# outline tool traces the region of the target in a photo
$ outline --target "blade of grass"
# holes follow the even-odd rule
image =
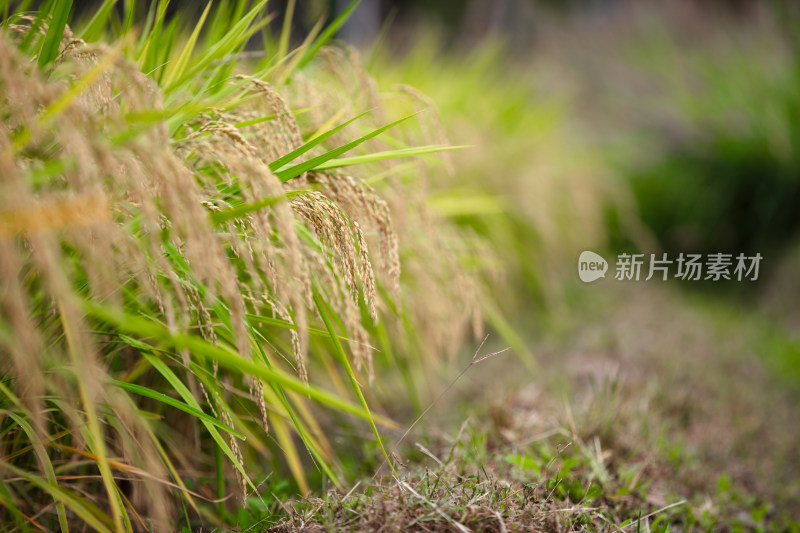
[[[55,472],[49,457],[41,441],[36,435],[31,425],[21,416],[16,413],[9,411],[4,411],[9,418],[13,419],[26,434],[34,449],[35,454],[44,471],[47,481],[55,485],[58,485]],[[59,524],[61,531],[65,533],[69,531],[64,503],[55,499]]]
[[[329,130],[333,128],[338,121],[343,117],[347,109],[343,107],[332,116],[325,122],[318,127],[317,130],[312,133],[306,137],[306,142],[309,142],[324,134]]]
[[[179,56],[175,62],[169,65],[165,81],[165,85],[170,85],[177,77],[183,73],[187,66],[198,39],[201,30],[207,17],[213,2],[209,0],[202,14]]]
[[[167,480],[159,478],[148,471],[142,469],[124,462],[111,459],[109,459],[110,466],[116,470],[122,472],[143,478],[149,479],[173,488],[179,488],[188,494],[208,501],[208,499],[201,494],[188,490],[182,485],[174,484]],[[97,461],[97,457],[92,453],[63,444],[55,443],[51,443],[50,445],[68,453],[82,456],[95,462]]]
[[[185,386],[174,372],[159,358],[146,352],[141,355],[146,358],[151,365],[166,379],[173,388],[184,400],[188,404],[192,407],[198,410],[202,410],[189,389]],[[257,489],[246,472],[242,464],[238,460],[229,446],[216,429],[215,425],[210,423],[203,419],[200,419],[211,437],[222,450],[231,462],[254,492],[257,492]]]
[[[59,47],[70,12],[72,5],[72,0],[56,0],[53,6],[51,13],[52,17],[41,48],[38,60],[38,67],[43,68],[57,58],[59,51]]]
[[[465,145],[459,146],[430,145],[425,146],[378,152],[345,158],[334,158],[317,166],[314,170],[321,170],[346,167],[361,164],[399,158],[418,156],[447,151],[463,149],[470,147]]]
[[[142,68],[146,53],[149,47],[149,41],[152,37],[152,29],[155,23],[157,17],[157,13],[160,3],[152,2],[148,8],[143,29],[140,35],[136,50],[134,57],[136,61],[139,65],[142,72],[147,72]]]
[[[49,482],[41,477],[27,472],[4,461],[0,460],[0,469],[4,469],[25,480],[29,483],[48,493],[53,498],[64,503],[67,507],[90,526],[100,533],[111,533],[114,527],[113,521],[91,502],[72,491]]]
[[[218,512],[221,516],[224,512],[224,500],[226,493],[226,484],[224,466],[224,461],[222,449],[219,445],[215,443],[214,446],[215,471],[216,483],[216,495],[218,500],[220,500],[217,504]]]
[[[200,512],[195,502],[191,491],[186,486],[178,473],[169,456],[149,424],[143,424],[143,429],[156,449],[174,482],[176,487],[179,489],[181,494],[196,512]],[[133,409],[137,409],[136,405],[129,396],[127,399]]]
[[[113,379],[109,379],[109,383],[141,396],[147,397],[173,407],[204,421],[208,422],[240,439],[244,439],[244,435],[213,417],[198,409],[164,394],[142,386]]]
[[[294,478],[298,484],[301,494],[306,495],[309,493],[309,487],[301,461],[295,445],[290,435],[286,424],[283,419],[270,413],[270,419],[271,427],[275,435]]]
[[[297,195],[298,191],[287,191],[285,195],[265,198],[249,204],[244,204],[223,210],[211,212],[209,216],[214,224],[219,225],[233,219],[240,218],[249,213],[260,210],[266,207],[274,205],[282,201],[284,201]]]
[[[367,141],[395,126],[413,117],[415,113],[374,130],[368,134],[319,156],[285,169],[276,171],[275,174],[283,183],[306,172],[314,169],[319,165],[334,158]]]
[[[286,374],[277,369],[268,369],[242,357],[231,349],[222,346],[214,345],[201,338],[181,333],[171,333],[166,326],[126,312],[120,309],[110,308],[93,302],[83,301],[81,306],[88,315],[111,324],[127,334],[147,338],[155,338],[177,349],[186,349],[215,361],[221,366],[237,373],[249,374],[279,385],[308,397],[320,404],[341,412],[348,413],[363,419],[368,419],[362,408],[321,389],[304,383],[295,377]],[[393,420],[375,414],[372,419],[377,423],[389,428],[396,428],[397,424]]]
[[[246,314],[245,317],[254,322],[267,324],[281,328],[295,330],[300,329],[297,325],[290,322],[263,315],[250,314]],[[311,334],[326,337],[328,337],[328,332],[320,329],[309,327],[307,331]],[[340,340],[350,341],[351,339],[340,335]]]
[[[288,390],[287,399],[291,399],[292,405],[296,407],[296,411],[299,412],[300,416],[310,430],[310,438],[313,438],[317,448],[326,460],[330,461],[334,454],[332,447],[321,427],[308,408],[305,402],[305,398],[301,397],[296,393]],[[334,484],[338,484],[336,478],[334,478]]]
[[[157,68],[159,63],[157,57],[158,52],[164,49],[163,43],[164,35],[162,31],[163,26],[166,16],[166,11],[169,4],[169,0],[159,0],[158,3],[151,4],[151,7],[142,37],[144,41],[140,47],[137,57],[141,71],[146,73],[150,72]],[[156,40],[159,40],[159,44],[156,44]]]
[[[165,85],[165,92],[171,92],[196,77],[215,60],[236,52],[239,48],[244,46],[249,38],[260,29],[262,25],[268,23],[268,17],[254,23],[256,18],[266,4],[268,0],[260,0],[237,22],[230,29],[220,40],[205,50],[192,64],[182,71],[180,75],[169,84]]]
[[[322,468],[325,473],[334,483],[338,488],[340,485],[337,478],[328,466],[327,462],[311,439],[303,425],[297,417],[295,412],[288,400],[283,389],[279,386],[272,385],[272,388],[279,399],[294,425],[295,429],[303,442],[307,450]],[[262,360],[271,370],[272,366],[261,345],[258,341],[258,334],[255,329],[251,327],[251,340],[261,356]],[[307,483],[302,470],[299,460],[292,472],[297,480],[299,485],[304,485],[307,491]],[[300,475],[300,479],[296,478]]]
[[[83,30],[76,35],[87,42],[93,42],[97,40],[102,36],[103,32],[107,26],[114,6],[118,0],[104,0],[93,16]]]
[[[534,356],[527,347],[527,345],[521,338],[514,328],[505,318],[500,311],[491,306],[487,306],[485,311],[489,324],[496,330],[503,340],[511,346],[521,362],[532,375],[538,372],[538,365]]]
[[[121,35],[126,35],[130,32],[133,27],[135,22],[136,8],[136,0],[124,0],[124,11],[123,26],[121,31]]]
[[[324,26],[324,18],[320,18],[316,24],[311,29],[299,47],[284,57],[278,57],[277,64],[272,65],[268,62],[263,70],[265,73],[277,69],[278,73],[275,77],[275,85],[280,86],[284,84],[291,74],[296,68],[313,42]]]
[[[394,6],[385,18],[377,37],[373,42],[372,48],[369,59],[366,63],[368,72],[372,72],[375,64],[385,44],[391,28],[396,18],[398,11],[397,6]]]
[[[62,300],[57,303],[65,337],[68,354],[74,368],[78,384],[79,395],[86,415],[86,431],[84,436],[90,449],[94,451],[97,458],[97,465],[101,475],[111,509],[112,517],[115,528],[119,531],[123,529],[123,514],[127,515],[122,502],[119,496],[118,489],[113,477],[106,452],[105,436],[100,424],[95,402],[87,389],[89,371],[83,351],[79,348],[73,315],[67,311],[68,305]]]
[[[305,473],[296,445],[290,437],[283,417],[291,418],[297,432],[310,455],[321,465],[326,474],[335,481],[336,479],[319,453],[315,445],[296,416],[294,410],[287,400],[280,386],[268,383],[266,387],[262,387],[263,398],[257,399],[273,407],[273,411],[267,413],[281,449],[293,475],[303,493],[308,493],[308,484]],[[214,307],[214,314],[223,322],[224,327],[215,328],[218,336],[231,343],[235,342],[232,321],[229,309],[221,303],[217,303]],[[272,365],[266,353],[258,340],[260,336],[256,330],[248,324],[250,345],[260,357],[253,358],[254,362],[261,362],[272,370]],[[284,412],[278,412],[282,405]],[[275,416],[275,412],[279,414],[280,418]]]
[[[284,18],[280,37],[277,52],[277,57],[282,58],[286,56],[288,52],[291,34],[292,24],[295,8],[296,0],[289,0],[286,8],[284,11]]]
[[[373,418],[347,356],[334,330],[323,301],[317,291],[313,291],[313,298],[317,309],[329,333],[330,339],[333,344],[334,349],[347,373],[350,379],[352,387],[358,398],[364,412],[366,418],[370,425],[377,442],[385,458],[388,462],[388,456]],[[391,471],[396,474],[393,464],[390,462]]]
[[[353,0],[325,29],[322,33],[305,52],[302,57],[297,66],[298,70],[304,68],[308,63],[324,45],[334,37],[336,33],[347,20],[355,9],[359,6],[360,0]]]
[[[178,19],[174,18],[169,21],[159,37],[159,46],[153,49],[154,63],[156,66],[153,72],[153,77],[160,86],[164,87],[163,80],[164,76],[170,64],[172,52],[178,38]]]
[[[347,121],[306,142],[301,146],[289,153],[275,160],[269,164],[270,170],[274,172],[281,168],[301,155],[307,152],[358,119],[369,113],[371,111],[366,111]]]
[[[10,512],[20,531],[27,533],[31,531],[28,525],[28,521],[41,531],[45,530],[44,526],[40,526],[29,517],[21,512],[17,505],[14,503],[14,499],[4,481],[0,480],[0,504]]]

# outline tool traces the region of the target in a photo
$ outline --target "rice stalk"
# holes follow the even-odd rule
[[[208,517],[195,495],[206,493],[203,479],[216,478],[216,495],[235,483],[239,505],[263,490],[255,481],[273,469],[293,478],[299,491],[307,492],[311,475],[338,482],[342,472],[318,418],[325,409],[367,422],[381,448],[379,428],[397,425],[369,408],[362,389],[385,369],[376,362],[373,337],[391,345],[395,360],[420,361],[420,373],[455,355],[470,328],[479,334],[482,291],[478,277],[460,259],[481,245],[426,209],[427,188],[405,183],[431,171],[422,160],[404,168],[388,158],[429,154],[434,148],[414,149],[422,124],[387,107],[354,56],[322,48],[329,33],[271,60],[292,68],[253,75],[232,59],[267,20],[259,2],[245,13],[245,2],[206,11],[192,33],[182,40],[180,20],[166,18],[166,1],[153,6],[139,42],[127,34],[112,45],[81,40],[66,24],[53,54],[52,36],[62,15],[12,16],[0,43],[0,273],[4,282],[0,297],[0,408],[11,414],[0,417],[0,468],[6,478],[0,491],[0,522],[66,529],[83,524],[99,530],[171,529],[182,517]],[[80,35],[90,41],[105,34],[108,2]],[[343,84],[346,71],[357,72],[362,91],[354,98]],[[353,389],[327,392],[341,370],[347,374]],[[221,32],[227,12],[242,14],[230,32]],[[346,174],[330,166],[345,153],[350,159]],[[390,173],[379,187],[366,183],[377,171]],[[357,118],[331,128],[341,115]],[[49,42],[45,57],[33,43]],[[38,515],[34,504],[55,503]],[[324,335],[332,344],[309,342]],[[71,478],[52,476],[70,470]]]

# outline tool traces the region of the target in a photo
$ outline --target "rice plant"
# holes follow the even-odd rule
[[[266,29],[271,16],[264,0],[209,3],[195,23],[167,15],[167,1],[154,2],[146,14],[137,13],[135,2],[106,0],[90,20],[71,23],[71,0],[49,0],[35,13],[6,1],[0,41],[0,273],[0,530],[172,531],[183,525],[242,525],[236,507],[269,508],[270,493],[289,479],[302,494],[322,478],[338,486],[345,475],[325,427],[346,425],[365,430],[385,458],[381,429],[397,427],[382,406],[378,372],[401,372],[411,401],[425,394],[423,378],[441,360],[454,357],[470,332],[481,333],[484,267],[472,261],[487,245],[427,207],[428,180],[447,171],[438,153],[452,147],[431,132],[423,105],[409,113],[379,91],[352,50],[326,46],[343,18],[320,22],[298,47],[291,49],[287,28],[275,38]]]

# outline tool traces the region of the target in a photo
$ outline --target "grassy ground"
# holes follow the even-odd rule
[[[523,379],[506,353],[484,361],[456,386],[401,448],[401,477],[364,481],[345,496],[335,491],[324,497],[298,501],[285,509],[290,515],[273,531],[499,531],[522,530],[565,531],[798,531],[800,515],[798,382],[778,370],[797,341],[788,334],[789,325],[769,319],[771,305],[719,300],[658,284],[610,284],[574,287],[572,317],[547,327],[547,338],[532,345],[542,367],[541,374]],[[462,425],[453,425],[453,410],[462,400],[473,405]]]

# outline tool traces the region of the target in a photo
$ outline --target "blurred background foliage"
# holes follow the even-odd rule
[[[383,47],[387,56],[403,56],[403,61],[376,61],[379,68],[388,66],[432,96],[447,117],[462,116],[463,121],[449,122],[458,141],[500,149],[475,182],[507,194],[512,221],[521,213],[532,223],[523,226],[534,233],[516,241],[533,248],[516,247],[541,268],[560,255],[576,254],[581,246],[570,235],[574,230],[586,248],[605,238],[610,249],[650,252],[765,253],[773,266],[796,241],[800,224],[800,101],[800,64],[797,2],[511,2],[445,2],[437,6],[435,31],[423,24],[403,24],[404,14],[423,8],[419,4],[397,7],[397,17]],[[560,202],[539,190],[520,191],[521,186],[546,188],[550,179],[569,198],[560,214]],[[464,138],[470,123],[487,135],[481,140]],[[555,267],[544,276],[530,271],[530,279],[554,280]],[[499,144],[496,139],[515,139],[520,150],[514,155],[507,152],[515,142]],[[596,210],[604,211],[604,224],[596,224]],[[410,50],[403,48],[405,42],[422,43]],[[479,168],[470,160],[466,173]],[[545,241],[562,246],[536,247]],[[485,109],[497,110],[489,117],[482,114]]]
[[[614,249],[644,248],[646,252],[779,252],[796,238],[800,214],[794,207],[800,199],[800,78],[798,2],[741,0],[683,1],[662,3],[613,0],[503,0],[492,2],[473,0],[364,0],[337,34],[341,40],[361,47],[377,77],[414,86],[437,102],[454,143],[484,146],[499,135],[508,143],[495,143],[491,158],[462,165],[460,176],[487,194],[487,198],[464,200],[463,212],[452,215],[486,233],[491,231],[483,218],[470,217],[465,211],[488,208],[493,191],[512,204],[493,203],[496,209],[509,209],[518,242],[530,243],[531,250],[516,249],[509,241],[509,253],[529,253],[539,257],[523,277],[533,293],[544,297],[556,268],[547,264],[558,256],[575,254],[576,239],[569,237],[559,249],[547,245],[564,237],[555,230],[585,232],[585,247],[607,236]],[[296,2],[292,37],[298,44],[320,18],[343,12],[348,0],[311,0]],[[569,213],[553,216],[539,206],[554,206],[549,197],[536,206],[536,191],[519,191],[518,187],[544,188],[552,176],[572,195]],[[172,0],[168,13],[181,13],[187,22],[203,10],[200,2]],[[607,192],[621,182],[634,201],[606,206]],[[279,32],[289,0],[272,0],[272,32]],[[99,1],[76,4],[76,15],[90,14]],[[586,173],[581,186],[564,179],[563,174]],[[642,220],[648,235],[631,226],[631,218]],[[603,227],[596,223],[596,209],[605,210]],[[262,46],[257,35],[248,46],[254,50]],[[542,151],[541,157],[528,157],[527,151]],[[533,224],[514,224],[525,217]],[[571,154],[562,158],[559,146]]]
[[[569,272],[579,250],[594,247],[643,252],[759,253],[768,256],[762,276],[767,276],[796,244],[800,222],[800,91],[799,2],[541,2],[501,2],[442,2],[420,17],[424,3],[402,2],[381,5],[390,22],[381,30],[360,29],[365,34],[377,33],[379,57],[371,63],[378,78],[416,86],[436,102],[455,143],[481,147],[457,159],[462,163],[448,189],[469,184],[469,189],[483,191],[508,217],[490,222],[487,214],[465,213],[477,205],[465,198],[458,218],[499,243],[504,265],[515,264],[528,293],[559,309],[559,273]],[[353,42],[370,42],[354,35]]]

